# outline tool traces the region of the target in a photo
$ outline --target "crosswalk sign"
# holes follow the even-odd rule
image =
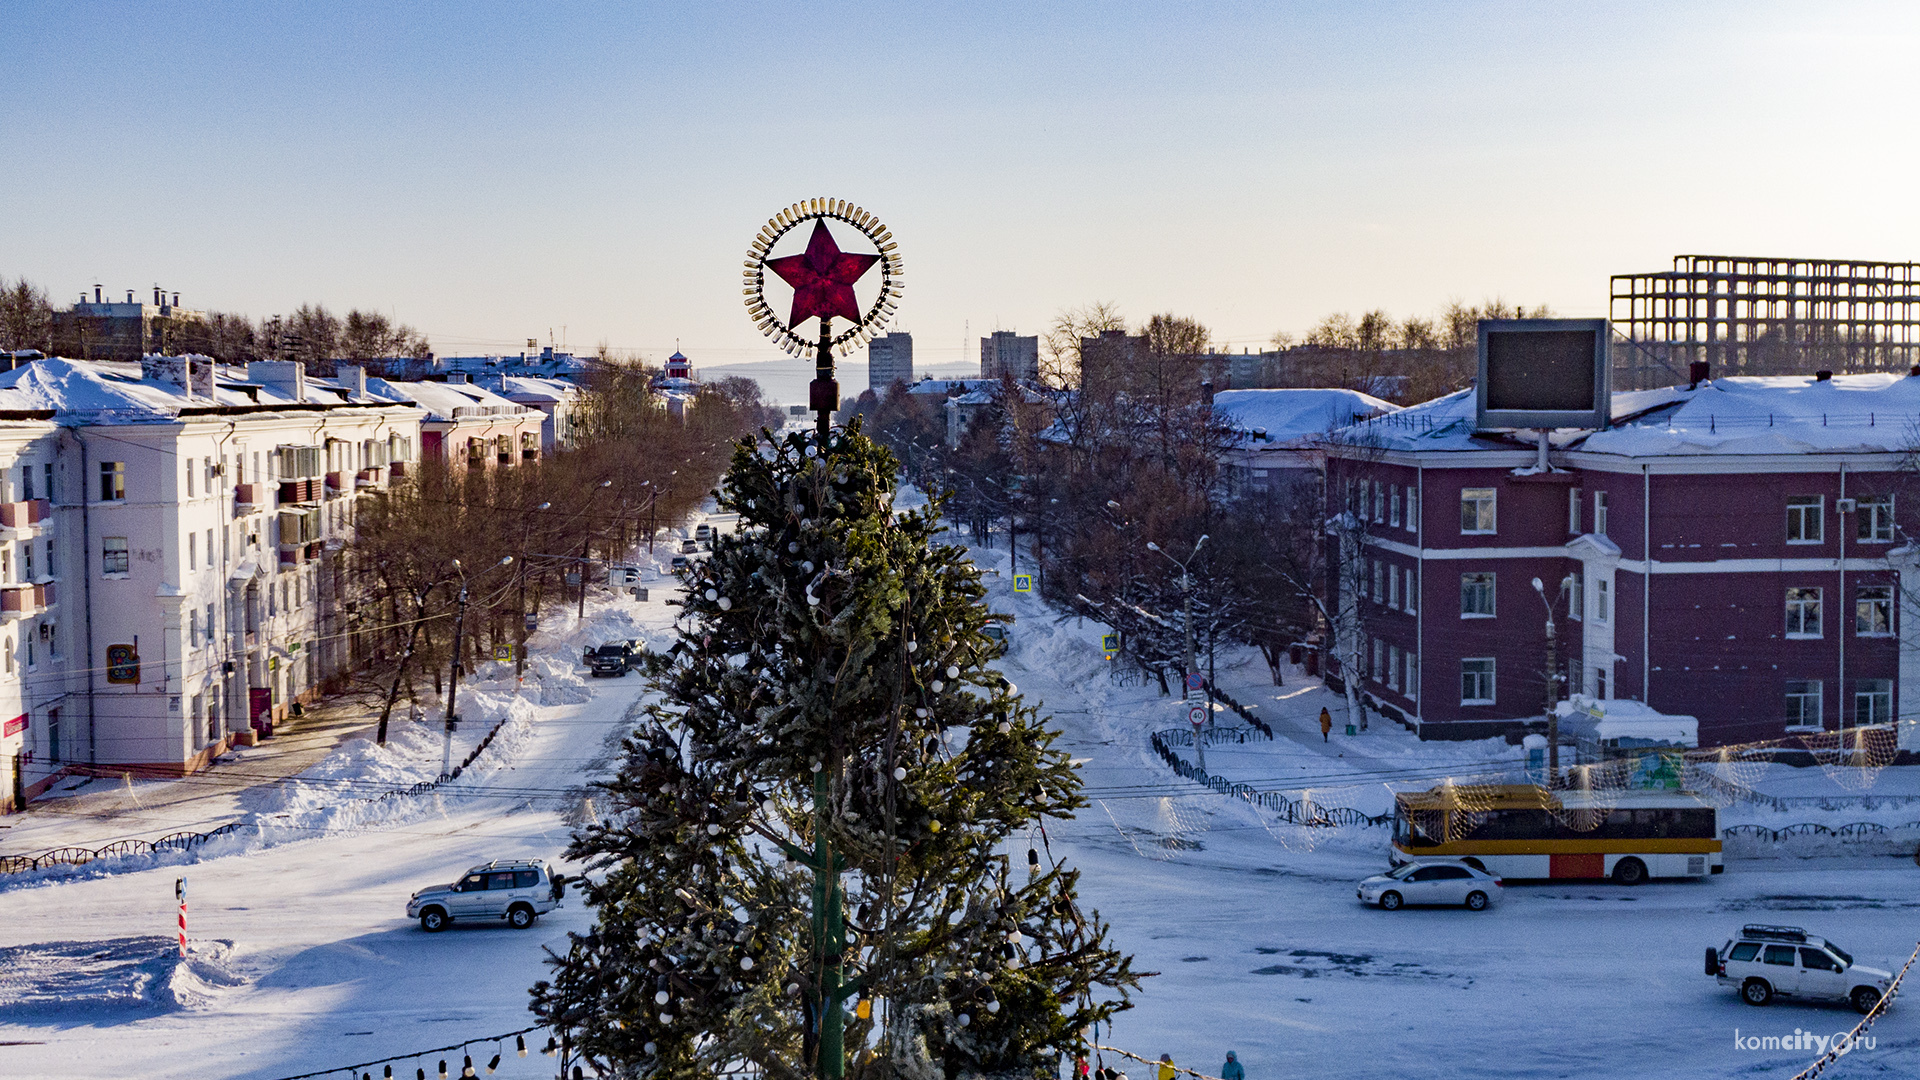
[[[1013,579],[1015,592],[1026,593],[1033,591],[1033,576],[1029,574],[1016,574]]]
[[[513,652],[514,646],[510,644],[494,645],[492,652],[494,661],[509,661],[513,659]]]
[[[1120,648],[1120,635],[1117,633],[1106,633],[1102,639],[1102,649],[1108,653],[1117,652]]]

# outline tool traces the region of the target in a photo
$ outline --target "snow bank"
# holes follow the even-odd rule
[[[87,941],[56,941],[0,948],[0,1021],[23,1022],[47,1013],[57,1013],[65,1020],[109,1020],[120,1014],[146,1015],[211,1008],[227,992],[248,982],[231,964],[232,941],[191,941],[188,958],[180,957],[175,938],[151,935]]]

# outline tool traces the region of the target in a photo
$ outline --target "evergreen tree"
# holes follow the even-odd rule
[[[662,697],[626,744],[622,770],[596,797],[603,817],[577,833],[568,854],[605,874],[582,884],[597,925],[549,960],[553,977],[533,988],[533,1010],[603,1073],[623,1077],[703,1077],[745,1066],[775,1077],[913,1078],[1053,1075],[1090,1026],[1127,1006],[1132,961],[1107,945],[1107,927],[1075,902],[1076,875],[1048,853],[1041,822],[1085,806],[1072,765],[1013,685],[986,666],[1002,647],[985,635],[984,587],[960,548],[936,544],[937,507],[894,515],[896,460],[855,428],[830,435],[824,455],[812,433],[740,443],[718,499],[741,516],[741,534],[716,538],[712,557],[689,570],[680,638],[649,672]]]

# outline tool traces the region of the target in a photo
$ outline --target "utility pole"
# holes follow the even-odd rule
[[[1558,669],[1556,628],[1552,601],[1547,598],[1542,581],[1537,577],[1530,582],[1546,607],[1545,638],[1547,665],[1545,683],[1545,715],[1548,743],[1548,787],[1557,787],[1559,781],[1558,758],[1559,754],[1557,709],[1559,680]],[[1561,581],[1560,591],[1564,591],[1571,585],[1571,578]]]
[[[442,778],[451,773],[451,744],[457,725],[457,690],[462,672],[462,657],[464,616],[468,600],[468,590],[463,573],[457,599],[457,608],[455,632],[453,643],[447,706],[444,720],[443,761]],[[460,568],[458,560],[453,560],[453,567],[457,572]]]
[[[1198,678],[1192,610],[1192,590],[1190,566],[1209,537],[1204,534],[1196,541],[1192,551],[1184,562],[1174,558],[1154,542],[1148,541],[1148,549],[1162,555],[1181,570],[1180,580],[1183,597],[1183,615],[1184,631],[1183,702],[1190,710],[1203,699],[1199,689],[1192,685]],[[1194,741],[1196,768],[1205,773],[1203,730],[1205,723],[1194,723]],[[1210,720],[1211,712],[1209,707],[1205,716]],[[1210,694],[1205,698],[1210,702]]]

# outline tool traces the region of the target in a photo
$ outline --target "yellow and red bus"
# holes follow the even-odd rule
[[[1403,792],[1396,795],[1390,860],[1396,865],[1424,859],[1452,859],[1476,865],[1507,880],[1610,879],[1623,884],[1637,884],[1652,878],[1704,877],[1724,871],[1717,809],[1696,794],[1677,791],[1554,791],[1530,785],[1445,785],[1422,792]]]

